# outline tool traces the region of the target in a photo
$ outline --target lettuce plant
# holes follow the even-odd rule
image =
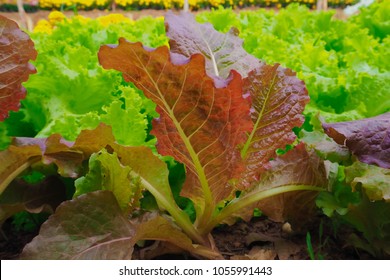
[[[50,166],[63,177],[75,178],[76,191],[73,199],[62,203],[42,226],[40,233],[23,251],[22,258],[59,259],[131,259],[135,244],[143,240],[165,241],[158,247],[160,252],[184,250],[201,257],[214,259],[222,257],[215,247],[211,233],[216,226],[222,223],[233,224],[237,218],[250,219],[256,207],[274,220],[302,221],[308,219],[315,208],[314,199],[318,191],[322,191],[327,185],[326,169],[323,161],[301,143],[281,157],[274,152],[297,140],[292,128],[302,125],[304,118],[302,113],[309,100],[304,83],[295,77],[295,73],[278,65],[267,65],[245,52],[235,29],[225,34],[215,31],[210,24],[198,24],[190,14],[175,15],[170,12],[166,17],[167,34],[170,38],[170,49],[164,46],[153,49],[121,39],[118,46],[108,45],[102,46],[98,54],[100,63],[104,68],[119,70],[127,82],[131,82],[156,104],[159,117],[153,120],[151,133],[157,138],[157,152],[163,156],[170,156],[185,165],[186,177],[180,194],[191,200],[195,208],[194,220],[178,206],[171,189],[168,178],[169,172],[165,163],[147,147],[131,147],[118,144],[109,126],[102,124],[94,130],[83,130],[74,142],[65,141],[58,133],[46,138],[15,138],[8,149],[0,153],[0,160],[5,163],[0,170],[0,190],[8,193],[2,200],[3,218],[11,215],[15,204],[13,192],[19,192],[12,184],[21,185],[16,178],[25,170],[34,169],[47,170]],[[144,211],[139,202],[145,190],[152,194],[160,211]],[[41,199],[42,192],[37,191],[36,197],[43,209],[48,203]]]

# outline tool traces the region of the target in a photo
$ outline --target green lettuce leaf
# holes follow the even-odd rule
[[[122,211],[127,212],[139,206],[139,202],[141,194],[140,178],[131,173],[131,168],[128,166],[123,166],[118,159],[117,155],[115,152],[111,154],[107,152],[108,151],[104,149],[96,153],[92,154],[89,160],[89,170],[85,177],[78,178],[75,182],[76,189],[75,196],[98,190],[110,190],[115,196]]]
[[[379,201],[381,200],[390,201],[390,188],[389,184],[390,180],[390,170],[373,165],[371,165],[359,162],[355,162],[354,164],[345,168],[346,180],[352,187],[355,191],[359,186],[365,191],[366,195],[370,201]]]

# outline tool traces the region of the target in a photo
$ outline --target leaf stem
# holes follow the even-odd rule
[[[314,186],[306,185],[288,185],[266,190],[259,192],[250,192],[246,194],[242,197],[237,198],[231,201],[226,207],[222,209],[220,213],[212,219],[204,229],[202,233],[209,233],[216,226],[235,213],[239,212],[242,209],[249,206],[254,203],[266,198],[280,194],[293,191],[316,191],[320,192],[325,190],[323,188]]]
[[[165,196],[165,195],[158,190],[146,180],[140,176],[141,183],[148,191],[152,193],[158,203],[172,216],[175,221],[180,227],[190,238],[198,243],[198,244],[207,245],[207,242],[193,225],[186,213],[183,212],[176,204],[172,204]]]

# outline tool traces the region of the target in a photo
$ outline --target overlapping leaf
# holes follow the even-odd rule
[[[193,15],[189,13],[182,12],[179,16],[171,12],[168,12],[165,17],[167,36],[171,39],[169,41],[171,52],[180,54],[190,58],[194,54],[201,53],[206,59],[206,69],[208,74],[218,76],[226,79],[232,69],[240,73],[242,77],[246,77],[250,71],[257,67],[259,62],[256,58],[245,51],[242,46],[243,42],[238,36],[238,30],[233,28],[226,34],[216,31],[210,23],[201,24],[197,23]]]
[[[234,69],[239,72],[244,79],[243,90],[243,95],[250,95],[252,102],[252,119],[254,128],[243,148],[242,154],[246,164],[246,171],[243,175],[237,187],[246,189],[250,184],[258,179],[267,162],[275,155],[275,150],[293,142],[295,138],[292,128],[302,126],[304,119],[302,113],[309,100],[308,94],[304,83],[298,79],[293,71],[283,68],[277,64],[273,65],[267,65],[245,51],[242,46],[242,41],[233,30],[226,34],[216,31],[210,23],[200,24],[195,21],[193,15],[184,12],[179,15],[168,13],[166,17],[166,23],[167,35],[170,39],[171,51],[188,57],[198,53],[205,55],[207,73],[227,77],[230,70]]]
[[[266,166],[269,160],[275,156],[275,150],[279,148],[283,148],[294,141],[296,137],[292,130],[294,127],[298,127],[302,125],[304,121],[302,113],[306,104],[310,101],[308,95],[304,82],[296,78],[295,73],[289,69],[282,68],[277,63],[274,66],[266,65],[261,66],[250,72],[248,77],[244,79],[244,93],[249,93],[251,97],[253,110],[251,115],[254,127],[242,149],[241,154],[245,161],[246,167],[245,172],[241,175],[240,188],[246,188],[259,179],[259,176]]]
[[[349,122],[344,122],[328,124],[323,124],[325,132],[339,144],[347,146],[353,154],[357,156],[360,161],[369,164],[374,164],[384,168],[390,168],[390,113],[386,113],[376,117]]]
[[[102,260],[119,259],[131,259],[135,243],[141,240],[157,240],[171,243],[181,249],[197,255],[206,256],[210,258],[222,258],[219,254],[202,246],[194,246],[190,238],[168,220],[158,215],[145,215],[139,219],[129,220],[122,212],[114,195],[109,191],[97,191],[82,195],[70,201],[65,202],[58,207],[56,213],[49,218],[42,226],[39,235],[23,249],[21,259],[98,259]]]
[[[0,121],[2,121],[8,117],[9,111],[18,111],[20,104],[20,100],[25,97],[26,91],[22,86],[21,83],[27,80],[30,74],[35,73],[35,68],[27,62],[36,58],[37,54],[33,43],[27,34],[20,30],[15,22],[5,17],[0,16]]]
[[[253,196],[264,191],[283,186],[300,185],[315,186],[326,189],[328,185],[326,172],[324,162],[313,152],[307,152],[305,145],[301,143],[292,150],[270,162],[270,164],[266,171],[262,174],[259,183],[254,186],[252,190],[248,190],[241,199]],[[273,220],[281,222],[286,221],[292,222],[296,225],[301,225],[310,220],[316,209],[315,202],[315,198],[319,191],[296,191],[292,192],[286,192],[269,198],[263,199],[253,204],[245,210],[234,215],[246,219],[252,218],[254,208],[258,208],[266,215]]]
[[[249,105],[242,95],[242,82],[239,74],[233,71],[231,76],[226,81],[219,80],[217,88],[214,80],[206,75],[204,58],[201,54],[193,55],[190,59],[177,55],[171,55],[166,47],[161,47],[154,50],[146,49],[139,43],[130,43],[121,38],[118,46],[103,46],[99,52],[99,61],[106,69],[115,69],[122,72],[125,79],[132,82],[157,104],[160,118],[154,120],[152,133],[157,137],[158,141],[157,147],[160,154],[173,156],[179,161],[185,164],[188,172],[186,183],[183,189],[183,195],[192,198],[201,211],[206,204],[211,210],[215,203],[229,196],[232,190],[228,186],[228,181],[236,176],[241,167],[240,157],[236,147],[246,139],[245,133],[251,129],[252,125],[249,114]]]

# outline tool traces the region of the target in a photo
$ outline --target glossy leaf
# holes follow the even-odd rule
[[[228,185],[228,181],[236,176],[241,167],[241,160],[236,146],[246,140],[245,132],[249,131],[252,126],[249,114],[249,105],[242,95],[242,83],[239,74],[233,71],[231,76],[226,81],[218,80],[217,86],[214,80],[206,75],[204,58],[200,55],[194,55],[189,59],[176,55],[171,55],[166,47],[161,47],[154,50],[146,49],[139,43],[130,43],[121,38],[118,46],[103,46],[99,52],[100,63],[107,69],[115,69],[121,71],[126,81],[131,81],[158,105],[158,111],[160,118],[154,120],[152,133],[158,138],[157,148],[160,154],[173,156],[177,160],[185,164],[187,169],[187,178],[183,191],[183,195],[191,198],[202,212],[206,204],[210,211],[217,202],[228,197],[233,189]]]
[[[386,113],[375,117],[356,121],[336,123],[326,124],[325,122],[323,125],[325,132],[339,144],[347,146],[353,154],[357,156],[360,161],[369,164],[374,164],[384,168],[390,169],[390,113]]]
[[[5,17],[0,15],[0,121],[2,121],[8,117],[9,111],[18,111],[20,104],[20,100],[24,98],[26,94],[26,89],[20,84],[27,80],[30,74],[35,73],[35,69],[29,62],[29,60],[34,60],[38,56],[33,43],[25,32],[21,31],[15,22]]]
[[[254,127],[241,151],[241,154],[245,161],[246,168],[245,172],[241,175],[239,188],[248,188],[252,183],[257,181],[270,159],[276,156],[275,150],[280,148],[284,149],[287,144],[290,144],[297,138],[292,130],[295,127],[300,127],[304,121],[303,111],[305,106],[309,101],[308,94],[304,82],[296,78],[295,73],[289,69],[282,68],[277,63],[274,66],[266,65],[261,66],[250,72],[248,77],[244,79],[244,94],[250,94],[252,101],[252,113],[251,115]]]
[[[242,46],[243,40],[238,37],[238,30],[233,28],[226,34],[216,31],[210,23],[200,24],[197,22],[192,14],[183,12],[177,15],[172,12],[168,12],[165,17],[167,36],[171,39],[169,41],[171,52],[180,54],[189,57],[195,54],[202,54],[206,59],[206,70],[209,76],[218,76],[223,78],[227,78],[232,70],[239,72],[242,77],[246,77],[251,70],[258,66],[259,62],[256,58],[245,51]]]

